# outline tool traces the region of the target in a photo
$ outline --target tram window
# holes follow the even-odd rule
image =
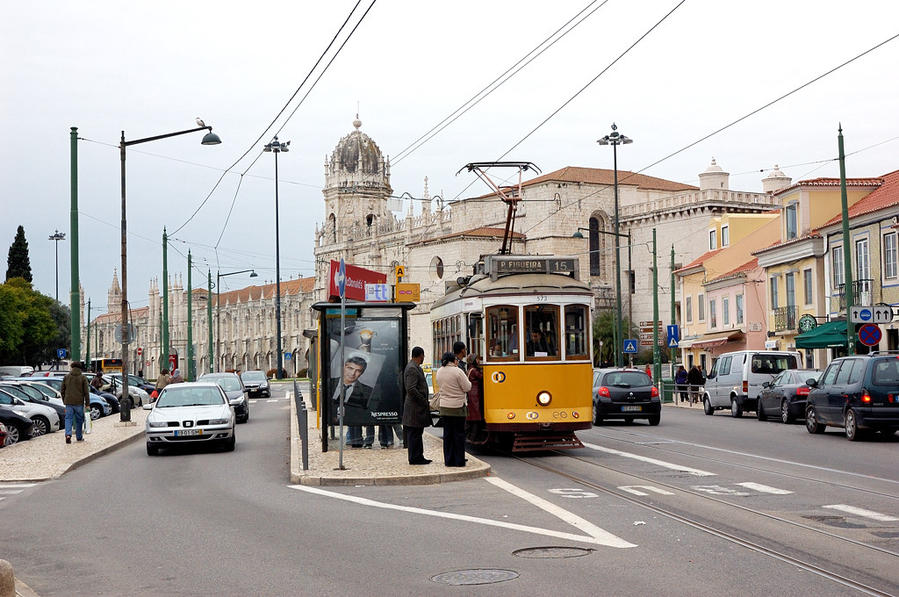
[[[558,357],[558,342],[557,338],[559,317],[559,307],[554,305],[525,306],[525,330],[527,335],[526,356],[528,360],[535,359],[539,360],[545,358],[552,359]]]
[[[487,308],[487,340],[489,348],[486,355],[489,360],[518,360],[518,307],[504,305]]]
[[[588,310],[586,306],[582,305],[570,305],[565,307],[565,333],[566,359],[571,360],[582,360],[589,359],[588,334],[587,335]]]
[[[472,313],[468,315],[469,319],[468,329],[467,327],[468,340],[467,344],[469,354],[476,354],[482,356],[484,355],[482,340],[483,332],[483,325],[481,317],[479,313]]]

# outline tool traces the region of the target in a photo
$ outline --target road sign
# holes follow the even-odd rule
[[[122,324],[117,324],[114,329],[114,339],[116,343],[120,343],[127,344],[133,342],[135,338],[135,329],[133,324],[127,324],[127,334],[122,334]]]
[[[870,347],[879,344],[882,337],[882,333],[878,325],[872,323],[868,323],[861,326],[858,332],[858,336],[861,343]]]
[[[638,352],[637,347],[637,339],[625,339],[623,346],[623,352],[627,354],[635,354]]]
[[[871,307],[859,306],[854,306],[850,308],[850,322],[855,323],[868,323],[873,321],[873,313]]]
[[[386,302],[390,300],[390,289],[388,284],[365,284],[365,300],[372,302]]]
[[[680,338],[679,333],[679,325],[667,325],[667,336],[669,340],[673,338],[674,340],[679,341]]]
[[[57,355],[58,359],[62,359],[66,358],[67,354],[67,350],[64,348],[58,348],[57,351]]]
[[[138,347],[136,353],[137,351],[137,355],[140,356],[142,355],[142,351],[143,352],[141,347]]]
[[[399,282],[405,277],[405,266],[400,265],[396,265],[398,266],[395,266],[395,273],[396,281]]]
[[[336,275],[338,288],[339,292],[339,298],[345,298],[346,282],[346,267],[345,262],[342,257],[339,264],[339,269]]]
[[[667,346],[669,347],[667,348],[678,348],[678,341],[677,339],[673,337],[669,337]]]
[[[284,355],[284,360],[290,361],[292,358],[292,353],[288,352],[285,352]]]

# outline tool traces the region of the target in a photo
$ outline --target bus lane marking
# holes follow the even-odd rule
[[[859,516],[868,518],[882,522],[892,522],[899,521],[899,518],[892,516],[865,509],[843,504],[837,504],[835,505],[825,505],[821,508],[836,510]]]
[[[618,489],[638,496],[646,496],[650,495],[645,491],[653,492],[662,495],[676,495],[672,492],[652,486],[646,485],[629,485],[627,486],[618,486]]]
[[[688,473],[695,476],[716,476],[716,474],[706,471],[672,463],[652,458],[613,449],[586,442],[582,442],[585,447],[598,451],[633,459],[663,467],[672,470]]]
[[[357,496],[343,494],[326,490],[311,486],[297,485],[288,485],[289,488],[308,493],[355,503],[361,505],[439,518],[469,522],[490,526],[530,533],[559,539],[618,548],[636,547],[637,546],[599,529],[603,533],[600,537],[580,535],[507,522],[447,512],[431,510],[416,507],[396,505],[377,501]]]
[[[776,488],[762,484],[751,482],[736,483],[736,485],[759,492],[777,495],[785,495],[792,494],[792,491]]]

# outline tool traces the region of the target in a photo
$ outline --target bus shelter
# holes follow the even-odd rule
[[[318,315],[318,334],[315,384],[319,398],[319,422],[322,428],[322,452],[328,451],[328,435],[323,429],[339,424],[338,409],[342,376],[345,389],[344,408],[344,426],[392,425],[401,423],[404,397],[403,370],[408,358],[408,311],[417,305],[413,303],[347,302],[345,306],[343,337],[344,355],[341,361],[341,304],[328,302],[315,304],[311,307]]]

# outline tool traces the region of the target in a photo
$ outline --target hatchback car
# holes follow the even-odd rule
[[[236,441],[235,428],[236,418],[234,409],[230,404],[224,391],[218,384],[212,383],[195,382],[174,384],[164,388],[155,402],[143,406],[143,410],[149,410],[146,422],[146,447],[148,455],[156,455],[160,448],[181,444],[218,443],[227,451],[234,450]]]
[[[59,418],[60,424],[60,428],[63,426],[65,418],[65,409],[64,405],[49,401],[42,393],[27,384],[13,384],[0,382],[0,388],[22,400],[50,408],[54,410]],[[35,424],[34,435],[43,435],[52,431],[46,428],[42,420],[34,420]]]
[[[29,402],[26,398],[21,398],[12,392],[20,390],[13,388],[0,388],[0,404],[8,407],[17,413],[29,418],[33,423],[33,428],[32,435],[37,436],[52,432],[58,431],[60,427],[60,419],[56,411],[50,407]]]
[[[660,421],[661,403],[659,392],[646,372],[636,369],[595,369],[593,383],[593,420],[596,425],[607,419],[621,419],[629,423],[636,419],[647,419],[650,425],[658,425]]]
[[[886,434],[895,432],[899,427],[899,354],[876,353],[843,357],[833,360],[818,380],[809,380],[810,391],[806,411],[806,426],[809,433],[822,433],[827,426],[842,427],[849,441],[861,439],[870,430],[879,430]]]
[[[4,443],[7,446],[32,438],[33,422],[28,417],[21,415],[14,411],[8,406],[0,404],[0,420],[7,428],[7,436]]]
[[[810,390],[806,380],[819,378],[821,371],[812,369],[796,369],[782,371],[775,379],[769,382],[763,382],[757,408],[757,419],[764,422],[770,416],[776,416],[785,424],[793,423],[797,418],[804,418],[805,414],[807,398]]]
[[[243,384],[240,377],[235,373],[209,373],[201,375],[198,381],[209,382],[218,384],[225,392],[230,403],[234,408],[238,423],[245,423],[249,420],[250,412],[249,401],[247,397],[248,390]]]
[[[251,398],[253,395],[260,396],[271,397],[271,393],[268,379],[263,371],[256,371],[252,370],[241,373],[240,377],[244,385],[247,389]]]

